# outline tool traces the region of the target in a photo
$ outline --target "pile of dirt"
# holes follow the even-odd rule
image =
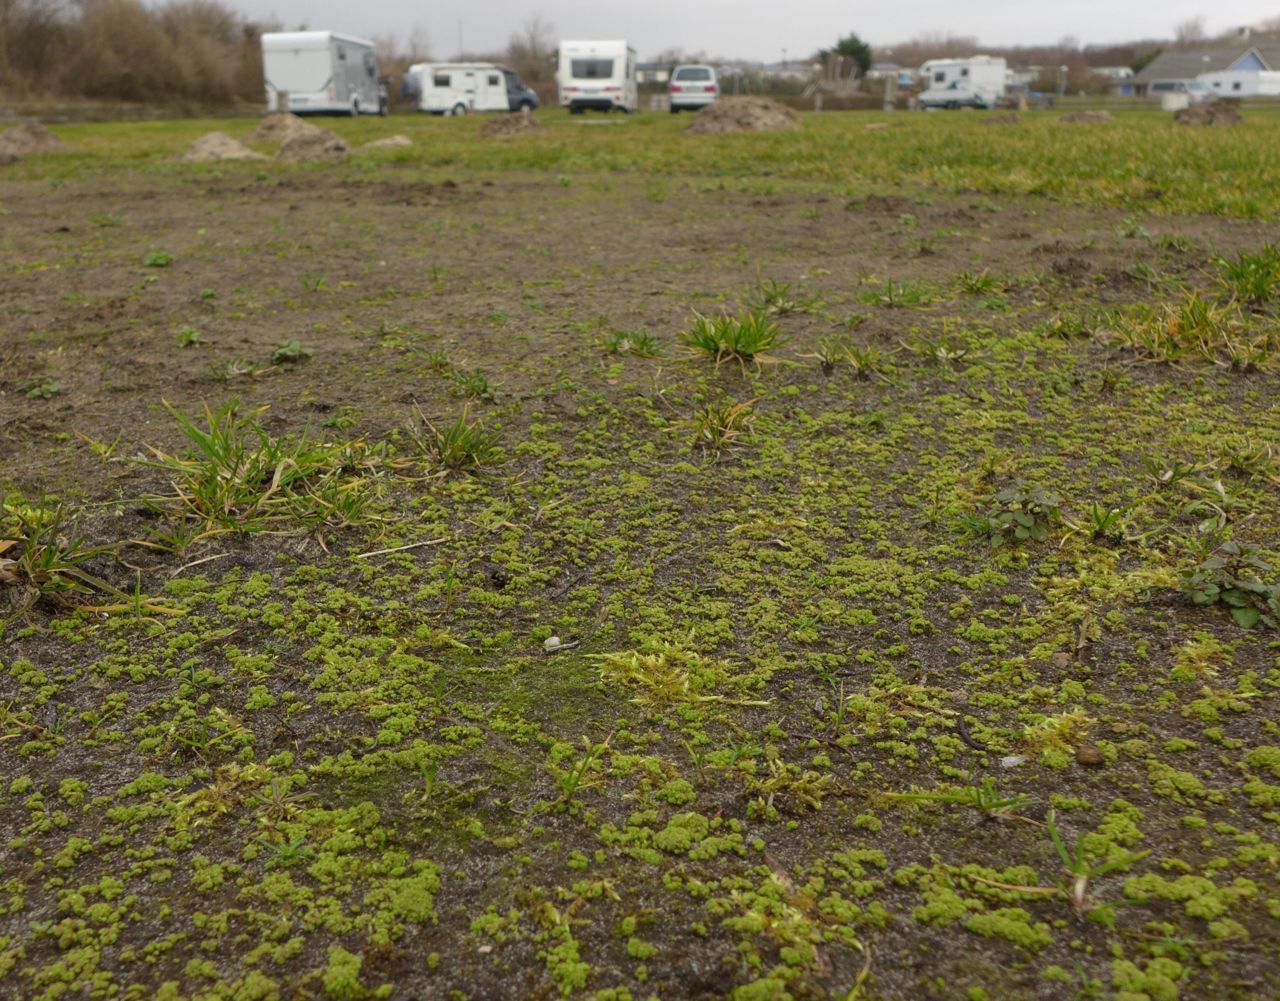
[[[492,118],[483,125],[480,130],[480,136],[487,138],[508,138],[529,133],[533,131],[541,130],[542,126],[537,123],[532,115],[518,114],[512,114]]]
[[[255,142],[282,142],[294,136],[301,135],[323,130],[288,112],[275,112],[267,115],[261,122],[250,138]]]
[[[39,123],[27,122],[10,129],[0,134],[0,155],[9,154],[16,158],[36,154],[68,152],[72,148],[53,135]]]
[[[1058,119],[1059,123],[1078,124],[1095,124],[1114,121],[1112,114],[1104,109],[1094,111],[1080,111],[1061,115]]]
[[[1174,116],[1176,123],[1184,125],[1237,125],[1242,123],[1242,118],[1238,109],[1234,103],[1215,100],[1193,105],[1176,112]]]
[[[19,159],[16,154],[5,152],[0,152],[0,166],[6,166],[17,162]]]
[[[345,158],[351,149],[346,141],[330,131],[307,125],[307,131],[296,133],[285,138],[277,156],[281,161],[296,162],[310,162],[339,160]]]
[[[1003,112],[986,115],[982,120],[981,124],[990,126],[1021,125],[1021,118],[1017,112]]]
[[[360,148],[363,150],[383,150],[403,148],[409,147],[413,145],[412,140],[408,137],[402,134],[396,134],[379,140],[371,141]]]
[[[185,162],[195,162],[200,163],[222,161],[263,160],[267,157],[250,149],[224,133],[215,131],[207,134],[196,140],[181,158]]]
[[[773,131],[796,128],[797,116],[795,111],[776,102],[762,97],[733,97],[720,99],[700,110],[692,123],[684,131],[690,134],[708,134]]]

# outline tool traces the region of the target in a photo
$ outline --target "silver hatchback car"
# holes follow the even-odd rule
[[[668,87],[671,113],[677,113],[682,110],[697,110],[715,101],[719,95],[718,84],[714,68],[706,65],[678,65],[673,70]]]

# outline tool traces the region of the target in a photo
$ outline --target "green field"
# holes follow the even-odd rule
[[[806,115],[790,134],[684,136],[685,116],[574,119],[552,110],[532,134],[487,140],[477,118],[323,121],[354,144],[402,132],[414,145],[325,164],[175,162],[194,139],[216,128],[244,140],[257,123],[233,120],[77,125],[54,130],[77,150],[0,167],[0,757],[0,996],[29,999],[698,998],[1265,1000],[1280,996],[1280,152],[1280,113],[1247,108],[1241,127],[1187,129],[1152,111],[1070,126],[1043,112],[997,127],[978,114]]]

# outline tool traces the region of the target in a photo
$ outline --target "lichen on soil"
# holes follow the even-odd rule
[[[1035,111],[995,138],[977,116],[900,116],[897,128],[867,132],[864,115],[806,115],[780,135],[685,137],[676,116],[643,115],[597,130],[550,110],[517,143],[484,142],[474,119],[336,122],[351,149],[398,132],[413,144],[335,162],[176,162],[210,122],[59,127],[71,151],[25,156],[0,175],[4,323],[0,330],[0,621],[0,995],[18,998],[201,998],[1269,999],[1280,995],[1280,646],[1274,622],[1280,519],[1276,113],[1249,108],[1237,129],[1181,130],[1165,115],[1118,112],[1105,128],[1067,131]],[[250,452],[304,439],[329,476],[290,484],[301,450],[246,488],[223,523],[184,480],[196,429],[236,414]],[[724,315],[719,329],[770,334],[767,350],[700,353],[686,342]],[[265,156],[282,138],[218,122]],[[34,559],[52,552],[84,555],[78,578]]]

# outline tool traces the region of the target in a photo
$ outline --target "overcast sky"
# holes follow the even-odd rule
[[[626,38],[644,59],[670,48],[710,55],[776,61],[785,49],[790,57],[806,55],[853,30],[876,46],[887,46],[930,31],[975,36],[990,45],[1052,43],[1069,34],[1084,44],[1170,36],[1177,24],[1202,15],[1207,29],[1214,33],[1280,15],[1280,4],[1225,0],[1209,5],[1203,0],[1065,0],[1042,2],[1035,0],[867,0],[857,3],[839,0],[659,0],[610,4],[607,0],[384,0],[367,6],[347,0],[231,0],[250,18],[279,21],[286,27],[336,30],[367,37],[392,35],[405,42],[413,35],[429,40],[429,54],[444,59],[459,52],[459,34],[465,51],[498,51],[531,16],[539,13],[556,38]]]

